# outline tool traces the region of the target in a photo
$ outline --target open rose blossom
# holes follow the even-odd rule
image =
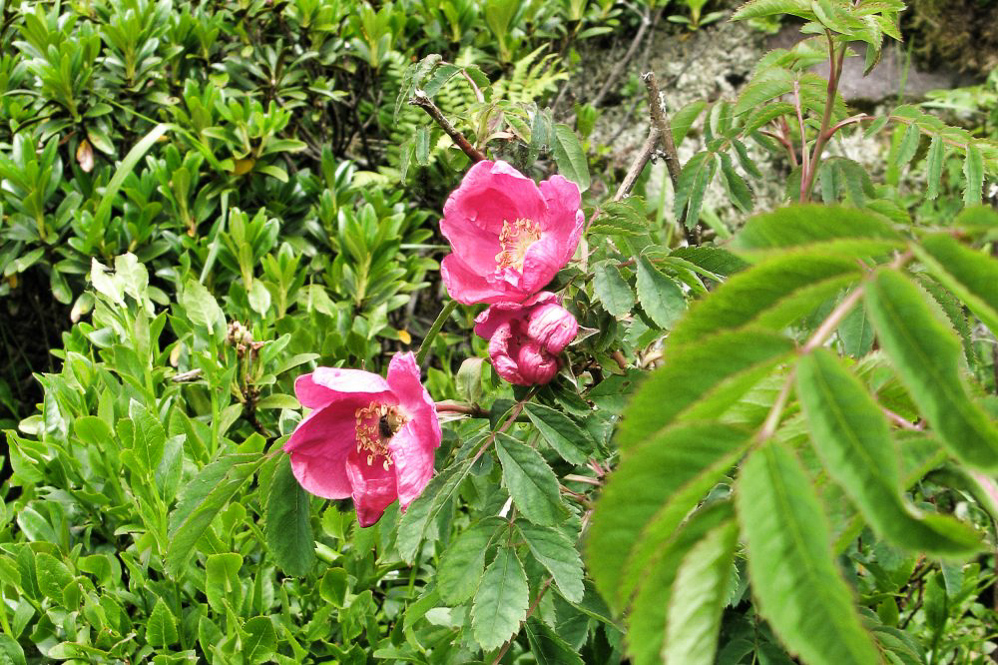
[[[329,499],[353,498],[360,525],[366,527],[377,522],[388,505],[398,499],[403,511],[423,490],[432,477],[435,450],[440,444],[442,436],[433,400],[420,382],[420,372],[412,353],[395,354],[390,363],[386,378],[363,370],[320,367],[296,380],[295,389],[299,401],[312,411],[298,426],[283,448],[290,454],[293,472],[302,487],[312,494]]]
[[[481,161],[474,165],[445,203],[441,231],[453,248],[453,253],[444,258],[441,267],[442,278],[450,296],[463,304],[510,302],[522,302],[543,288],[572,257],[579,242],[584,224],[584,216],[580,208],[581,196],[578,186],[558,174],[537,185],[504,161]]]
[[[550,292],[541,292],[522,303],[504,303],[494,304],[476,318],[475,333],[489,341],[489,353],[493,366],[500,376],[510,383],[521,385],[546,384],[554,378],[559,368],[558,356],[578,334],[578,325],[574,316],[560,305],[558,296]]]

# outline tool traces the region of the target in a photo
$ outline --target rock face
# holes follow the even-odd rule
[[[909,0],[909,11],[902,14],[902,25],[914,48],[916,59],[924,66],[933,68],[945,66],[974,75],[985,75],[998,65],[998,3],[993,0]]]

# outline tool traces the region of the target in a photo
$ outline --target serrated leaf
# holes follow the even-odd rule
[[[524,625],[524,631],[530,645],[531,654],[538,665],[583,665],[583,660],[570,645],[542,621],[531,617]]]
[[[998,261],[980,252],[965,247],[949,234],[933,234],[923,237],[920,250],[916,246],[916,253],[939,281],[951,291],[983,322],[994,332],[998,330]]]
[[[558,588],[566,599],[574,603],[580,602],[584,596],[583,573],[582,561],[573,542],[555,527],[542,527],[519,521],[517,526],[534,558],[548,570]]]
[[[810,665],[839,665],[846,663],[873,665],[880,663],[879,653],[870,635],[862,627],[851,591],[835,564],[826,519],[810,479],[796,458],[780,445],[771,443],[753,452],[742,466],[735,491],[740,528],[748,549],[748,570],[760,614],[764,616],[789,650]]]
[[[669,600],[666,628],[666,637],[662,655],[663,662],[669,665],[713,665],[721,623],[722,612],[727,599],[728,585],[737,544],[738,529],[734,522],[730,522],[710,532],[692,548],[683,560],[676,574]]]
[[[521,623],[526,617],[526,612],[529,601],[529,591],[525,572],[513,548],[504,547],[498,551],[494,560],[487,568],[475,597],[472,609],[472,626],[474,637],[483,650],[490,651],[499,647],[517,632]]]
[[[795,75],[791,70],[780,67],[771,67],[761,71],[751,79],[741,92],[734,108],[734,115],[740,115],[749,111],[755,111],[768,102],[794,90]]]
[[[598,233],[610,235],[616,235],[637,236],[646,234],[649,229],[649,223],[644,211],[644,203],[640,197],[630,197],[622,201],[609,203],[603,209],[600,215],[593,221],[588,230],[589,234]]]
[[[857,241],[855,255],[885,253],[904,246],[903,239],[883,217],[847,206],[810,205],[794,205],[752,217],[731,242],[731,248],[738,252],[754,256],[763,256],[769,253],[808,246],[818,246],[824,251],[849,253],[848,241]]]
[[[680,317],[686,309],[686,301],[681,288],[674,281],[657,270],[645,256],[640,256],[637,262],[637,295],[642,308],[655,324],[664,330],[668,330]]]
[[[725,186],[731,200],[742,212],[746,213],[750,212],[753,206],[753,202],[752,193],[744,179],[735,171],[730,156],[724,153],[721,157],[721,168]]]
[[[624,609],[658,550],[672,535],[689,512],[733,465],[748,442],[749,434],[739,428],[712,422],[700,422],[692,424],[679,424],[650,438],[641,445],[628,449],[607,483],[596,505],[586,550],[588,568],[602,595],[617,613]]]
[[[629,314],[633,308],[636,301],[634,291],[623,277],[615,262],[607,261],[594,265],[594,279],[593,286],[595,296],[603,305],[607,312],[618,318]]]
[[[433,478],[418,498],[411,504],[401,518],[398,529],[396,544],[399,554],[404,561],[412,564],[427,532],[440,512],[444,508],[467,475],[471,468],[471,460],[466,460],[453,465]]]
[[[856,358],[862,357],[871,351],[875,335],[872,327],[863,309],[858,307],[849,312],[836,331],[842,343],[845,354]]]
[[[881,346],[890,358],[913,399],[933,429],[954,454],[971,466],[992,471],[998,469],[998,430],[990,418],[966,393],[960,371],[961,344],[949,328],[938,320],[927,305],[917,287],[896,270],[882,270],[866,287],[866,303],[868,314],[877,331]]]
[[[508,523],[496,516],[484,520],[466,530],[448,546],[441,558],[436,578],[438,590],[442,599],[452,605],[457,605],[471,598],[479,587],[484,570],[485,560],[491,544],[500,532],[508,527]]]
[[[670,121],[674,144],[678,146],[686,136],[695,121],[707,106],[705,101],[699,100],[687,104],[671,115]]]
[[[944,143],[941,136],[936,135],[932,138],[926,159],[927,171],[927,187],[926,196],[929,200],[933,200],[938,197],[940,184],[946,151]]]
[[[964,205],[975,205],[980,204],[982,200],[984,176],[984,161],[980,149],[972,143],[967,144],[963,173],[966,179],[964,194]]]
[[[285,574],[293,576],[304,576],[309,572],[315,560],[315,544],[310,521],[309,496],[294,477],[289,456],[280,462],[271,482],[266,508],[266,537],[268,551]]]
[[[901,167],[905,165],[913,158],[917,151],[921,135],[919,128],[914,122],[907,127],[905,131],[894,163],[897,167]]]
[[[743,20],[783,14],[788,14],[809,20],[814,20],[814,14],[809,0],[751,0],[743,5],[732,15],[731,20]]]
[[[674,211],[677,219],[681,219],[688,205],[691,205],[698,200],[702,202],[703,191],[706,187],[705,179],[714,161],[714,154],[707,152],[700,152],[688,160],[681,170],[676,187],[674,205]],[[700,203],[696,203],[698,210]],[[696,188],[700,187],[699,193]]]
[[[587,159],[577,135],[571,127],[563,124],[556,124],[552,137],[552,149],[560,174],[579,186],[580,191],[584,192],[590,187],[590,176]]]
[[[176,620],[163,599],[158,597],[152,611],[146,623],[146,640],[152,647],[167,647],[175,643],[179,638],[176,624]]]
[[[567,515],[567,510],[560,500],[558,481],[554,473],[540,454],[529,446],[507,435],[497,435],[495,443],[497,452],[502,466],[504,483],[511,495],[516,506],[526,519],[536,524],[549,526],[557,524]]]
[[[795,342],[780,334],[764,330],[753,329],[718,333],[688,345],[667,344],[662,365],[647,377],[637,390],[624,413],[615,438],[617,445],[624,450],[644,442],[672,423],[688,409],[697,408],[701,418],[708,419],[718,416],[784,359],[795,351]]]
[[[628,627],[627,640],[628,653],[635,665],[660,665],[663,661],[663,653],[671,596],[677,574],[684,560],[694,546],[714,530],[733,523],[734,513],[731,502],[723,501],[711,504],[693,513],[661,546],[658,555],[646,572],[627,618]]]
[[[209,527],[214,518],[263,462],[263,456],[250,453],[226,456],[204,467],[193,480],[189,482],[176,507],[170,516],[169,525],[170,542],[165,559],[166,572],[175,579],[180,577],[194,551],[198,541]]]
[[[719,287],[708,297],[694,303],[685,317],[675,326],[670,335],[670,343],[686,344],[698,341],[711,334],[750,325],[767,329],[780,330],[797,320],[812,313],[821,303],[861,277],[863,272],[856,261],[848,258],[801,252],[777,256],[735,275]]]
[[[798,365],[797,378],[798,395],[808,421],[815,450],[829,474],[845,491],[877,533],[899,546],[940,556],[967,556],[980,549],[981,543],[973,529],[951,518],[931,514],[923,515],[903,499],[899,452],[891,439],[887,420],[862,383],[842,366],[835,356],[825,349],[818,349],[803,358]]]
[[[567,415],[549,407],[530,402],[525,405],[524,410],[528,417],[546,442],[564,459],[573,465],[581,465],[586,463],[595,446],[592,440],[581,427]]]

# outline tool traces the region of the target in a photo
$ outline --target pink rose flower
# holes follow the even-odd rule
[[[574,316],[560,305],[558,296],[550,292],[541,292],[522,303],[504,303],[494,304],[476,318],[475,333],[489,341],[489,353],[493,366],[500,376],[510,383],[521,385],[546,384],[554,378],[559,368],[558,356],[578,334],[578,324]]]
[[[327,499],[353,498],[360,526],[366,527],[378,522],[387,506],[398,498],[403,512],[420,494],[433,475],[434,455],[442,436],[433,400],[420,382],[420,372],[412,353],[395,354],[390,363],[386,378],[363,370],[320,367],[296,380],[295,391],[299,402],[313,410],[298,426],[283,448],[290,454],[294,475],[306,491]]]
[[[558,174],[537,185],[504,161],[475,163],[445,203],[441,231],[452,246],[453,253],[444,258],[441,267],[442,278],[450,296],[463,304],[509,302],[522,302],[543,288],[572,257],[580,239],[584,224],[580,191],[576,185]]]

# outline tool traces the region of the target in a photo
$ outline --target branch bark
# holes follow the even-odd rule
[[[474,163],[485,160],[486,156],[476,148],[446,119],[440,110],[422,90],[416,90],[408,103],[423,109],[444,131],[454,142]]]

